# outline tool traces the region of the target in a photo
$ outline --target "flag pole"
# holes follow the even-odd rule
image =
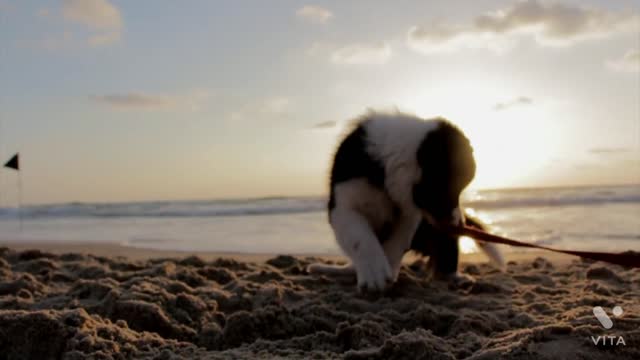
[[[19,220],[20,232],[21,234],[23,229],[22,208],[22,199],[23,193],[22,195],[23,189],[22,178],[22,174],[20,170],[20,157],[19,153],[15,153],[15,155],[8,160],[4,165],[5,169],[6,168],[12,169],[18,172],[18,214]]]
[[[23,216],[22,212],[23,204],[22,205],[23,200],[23,196],[22,171],[18,171],[18,205],[19,227],[19,231],[22,237],[23,227]]]
[[[2,138],[3,134],[3,129],[2,116],[0,116],[0,157],[4,159],[4,154],[3,156],[4,150],[4,143]],[[2,194],[4,184],[3,177],[3,172],[0,171],[0,207],[2,207],[3,200],[2,197],[3,192]]]

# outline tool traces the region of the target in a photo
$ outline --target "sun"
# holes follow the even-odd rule
[[[552,158],[558,153],[560,144],[559,140],[560,136],[552,124],[539,120],[537,111],[528,109],[512,113],[514,118],[509,118],[507,113],[485,119],[479,124],[472,124],[465,130],[473,145],[477,166],[476,176],[473,184],[474,188],[491,188],[516,187],[528,181],[533,175],[545,170]]]
[[[459,126],[471,141],[477,165],[476,176],[470,187],[475,188],[497,188],[522,186],[532,175],[544,172],[545,168],[560,149],[561,141],[563,135],[552,111],[541,104],[521,104],[503,109],[496,109],[495,104],[504,99],[517,98],[517,91],[509,92],[507,88],[499,90],[490,88],[478,89],[474,82],[459,80],[460,83],[449,82],[446,86],[440,87],[437,92],[428,91],[419,96],[410,97],[404,103],[406,108],[424,118],[431,118],[435,116],[443,116]]]

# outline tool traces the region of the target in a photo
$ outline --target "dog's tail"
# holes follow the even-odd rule
[[[478,245],[481,250],[489,259],[492,264],[501,270],[505,270],[505,262],[503,257],[498,247],[494,244],[481,241],[474,240],[477,245]],[[477,218],[466,213],[465,218],[466,225],[481,230],[486,231],[487,229],[485,225]]]
[[[504,271],[505,265],[504,259],[500,251],[495,244],[488,243],[481,241],[476,241],[476,243],[480,248],[485,255],[489,258],[490,262],[500,270]]]
[[[356,275],[355,269],[352,264],[338,265],[333,265],[321,263],[315,263],[308,266],[306,270],[310,273],[320,274],[343,275]]]

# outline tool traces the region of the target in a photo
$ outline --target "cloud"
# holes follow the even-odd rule
[[[300,18],[304,19],[312,23],[319,24],[325,24],[333,17],[333,13],[329,10],[325,8],[319,6],[311,5],[306,5],[296,11],[296,15]]]
[[[605,155],[612,155],[626,153],[630,152],[633,149],[626,147],[605,147],[601,148],[593,148],[589,149],[590,154]]]
[[[271,113],[276,114],[283,113],[287,111],[291,105],[291,102],[289,98],[280,96],[281,97],[272,97],[267,99],[262,102],[261,108],[262,112],[267,113]]]
[[[533,103],[533,100],[529,98],[524,96],[521,96],[516,98],[509,101],[495,104],[494,107],[493,107],[495,111],[499,111],[507,109],[515,106],[528,105]]]
[[[119,10],[107,0],[64,0],[62,7],[62,16],[65,21],[81,25],[90,30],[90,35],[87,40],[87,43],[92,46],[98,46],[105,45],[117,42],[120,38],[123,25],[122,17]]]
[[[606,37],[619,32],[632,32],[636,30],[640,16],[633,13],[615,13],[607,10],[533,0],[519,1],[508,7],[490,12],[476,17],[469,24],[457,24],[435,23],[425,26],[415,26],[410,29],[407,36],[407,44],[413,50],[424,53],[458,50],[462,48],[487,48],[497,50],[503,49],[517,40],[518,36],[532,36],[540,46],[568,46],[585,39]]]
[[[45,8],[39,8],[36,12],[36,16],[40,18],[49,18],[51,15],[51,13],[49,9]]]
[[[98,102],[106,104],[115,108],[145,108],[149,109],[166,107],[175,105],[175,102],[169,97],[136,93],[129,93],[125,94],[116,94],[92,96],[91,99]]]
[[[82,24],[88,27],[96,29],[119,29],[122,25],[122,20],[119,10],[107,0],[63,0],[63,17],[67,20]]]
[[[291,99],[285,96],[274,96],[246,103],[228,115],[229,118],[234,121],[239,121],[258,117],[260,118],[287,115],[291,110],[293,106]]]
[[[536,32],[537,40],[543,43],[552,43],[578,40],[588,37],[596,37],[605,36],[611,33],[622,30],[634,30],[635,25],[634,21],[639,18],[636,16],[610,12],[606,10],[553,3],[546,4],[536,0],[530,0],[517,3],[508,9],[480,16],[475,21],[475,29],[497,33],[506,33],[523,30],[531,29]]]
[[[630,49],[621,57],[617,59],[607,61],[606,65],[609,69],[620,72],[626,72],[635,73],[640,72],[640,49]]]
[[[506,37],[501,37],[490,33],[469,31],[461,27],[439,23],[435,23],[428,26],[415,26],[409,29],[407,40],[408,47],[414,51],[426,54],[452,52],[461,49],[473,49],[484,48],[492,50],[496,52],[503,52],[512,47],[514,43],[513,39]]]
[[[324,121],[326,122],[321,122],[316,124],[312,126],[312,129],[325,129],[334,128],[336,127],[338,123],[335,121]]]
[[[186,107],[193,111],[197,111],[203,101],[212,96],[208,91],[194,91],[190,93],[182,95],[160,95],[140,93],[133,93],[111,94],[90,96],[91,100],[108,106],[117,109],[129,110],[133,109],[154,110],[160,110],[179,107]]]
[[[391,56],[392,52],[391,47],[387,44],[383,42],[379,42],[371,44],[366,44],[362,43],[345,46],[334,50],[331,54],[330,61],[335,64],[347,64],[351,65],[358,64],[383,64],[387,62]]]

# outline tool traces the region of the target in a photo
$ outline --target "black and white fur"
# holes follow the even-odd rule
[[[415,244],[416,251],[429,252],[440,264],[436,270],[456,274],[458,254],[457,238],[452,239],[437,230],[440,225],[463,225],[465,217],[459,205],[460,193],[471,181],[475,175],[475,162],[469,141],[459,129],[442,118],[426,120],[408,114],[370,112],[358,120],[339,146],[335,155],[330,178],[329,220],[339,246],[352,263],[344,267],[320,264],[312,264],[308,271],[326,273],[356,273],[359,288],[369,290],[382,290],[397,279],[403,255]],[[421,238],[434,235],[434,231],[443,239],[423,239],[436,245],[421,246]],[[499,254],[492,246],[489,253]]]

